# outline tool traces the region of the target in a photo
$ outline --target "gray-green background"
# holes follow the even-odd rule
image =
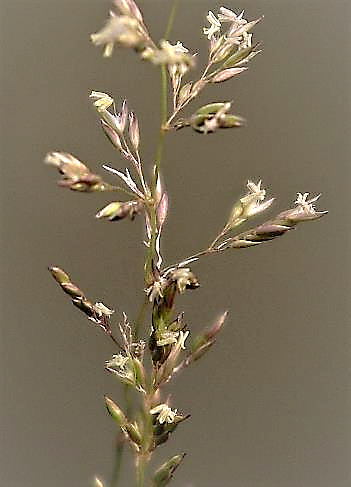
[[[211,322],[223,309],[231,310],[226,326],[214,350],[170,387],[174,406],[193,416],[158,454],[158,462],[183,450],[189,454],[176,476],[173,487],[349,487],[351,483],[350,379],[351,375],[350,290],[350,41],[351,3],[347,0],[242,0],[226,2],[226,7],[245,10],[249,19],[264,14],[266,19],[255,28],[256,38],[263,40],[264,52],[251,63],[248,73],[203,92],[200,102],[233,99],[233,110],[248,119],[248,127],[204,137],[186,130],[168,136],[163,172],[170,196],[170,216],[163,242],[164,254],[170,263],[206,245],[223,223],[233,201],[241,193],[247,178],[260,178],[278,199],[271,213],[288,207],[298,191],[324,194],[317,206],[330,212],[323,220],[303,225],[280,240],[252,249],[231,252],[193,265],[203,287],[177,300],[194,332]],[[143,255],[141,220],[112,224],[94,221],[94,213],[110,200],[108,196],[77,194],[57,188],[55,172],[40,163],[48,150],[64,150],[74,153],[94,169],[106,161],[122,169],[125,163],[102,135],[87,95],[92,89],[111,93],[117,101],[126,96],[140,119],[145,160],[151,169],[158,119],[159,72],[148,64],[139,63],[134,53],[120,50],[108,61],[89,42],[89,35],[102,26],[110,4],[102,0],[1,0],[1,240],[2,250],[1,273],[2,318],[1,347],[1,487],[86,487],[95,473],[107,480],[112,470],[114,427],[103,406],[102,396],[105,392],[118,401],[122,394],[117,382],[103,371],[104,362],[114,351],[108,340],[71,305],[47,273],[47,265],[62,265],[87,294],[134,318],[142,298],[142,269]],[[206,40],[200,35],[208,9],[218,10],[215,2],[183,0],[170,40],[181,40],[193,50],[206,50]],[[140,1],[154,38],[162,37],[169,1]],[[126,470],[122,487],[134,485]]]

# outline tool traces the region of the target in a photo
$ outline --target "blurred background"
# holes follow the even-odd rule
[[[350,267],[350,157],[351,103],[350,40],[351,3],[347,0],[229,0],[225,5],[252,19],[264,14],[265,19],[254,29],[255,39],[263,41],[263,52],[250,63],[248,72],[205,91],[193,107],[212,101],[233,100],[233,111],[249,120],[246,128],[202,136],[187,129],[168,136],[163,171],[170,198],[170,216],[163,238],[164,255],[170,264],[206,246],[223,224],[234,200],[241,194],[248,178],[263,179],[263,184],[277,200],[271,214],[290,207],[298,192],[324,193],[316,206],[329,210],[329,215],[259,248],[228,252],[192,265],[203,286],[177,300],[194,333],[210,323],[225,309],[231,311],[226,326],[211,352],[170,387],[174,406],[193,416],[158,453],[156,464],[181,451],[188,454],[172,485],[176,487],[347,487],[351,486],[351,445],[350,384],[351,378]],[[70,151],[96,171],[105,161],[120,169],[126,164],[104,138],[88,96],[91,90],[106,91],[119,103],[125,96],[139,118],[142,135],[142,152],[151,172],[158,122],[159,72],[151,65],[139,62],[135,53],[117,49],[111,60],[102,58],[101,51],[90,44],[89,35],[102,27],[111,4],[104,0],[0,0],[1,33],[1,247],[1,485],[8,487],[88,487],[95,474],[108,482],[112,471],[115,428],[103,405],[103,393],[121,401],[122,392],[116,380],[104,372],[104,362],[115,351],[109,341],[73,307],[46,270],[48,265],[61,265],[92,299],[99,300],[134,319],[142,299],[143,232],[140,219],[113,224],[94,220],[95,212],[110,201],[108,194],[76,194],[56,187],[57,173],[41,163],[48,150]],[[193,51],[200,51],[199,67],[208,43],[201,32],[209,8],[217,12],[219,5],[205,0],[182,1],[170,40],[180,40]],[[139,1],[154,39],[162,38],[170,1]],[[120,486],[132,487],[129,454]]]

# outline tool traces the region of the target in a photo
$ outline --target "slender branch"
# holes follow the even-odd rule
[[[170,11],[166,28],[164,35],[164,39],[166,39],[167,40],[171,32],[174,22],[176,15],[179,2],[179,0],[174,0],[173,4]]]
[[[167,66],[163,65],[161,67],[161,119],[159,137],[158,145],[156,153],[155,164],[156,165],[155,178],[156,178],[159,171],[162,157],[163,153],[164,144],[165,132],[164,128],[167,121],[168,113],[168,85]],[[167,23],[166,29],[164,35],[164,39],[168,38],[171,32],[175,18],[178,6],[179,0],[174,0],[173,4],[171,8]]]
[[[189,263],[198,260],[200,257],[210,255],[218,252],[217,251],[217,250],[210,247],[206,249],[198,252],[190,256],[178,263],[167,267],[161,271],[164,273],[168,271],[172,268],[176,268],[183,267]]]
[[[112,186],[112,184],[110,188],[105,190],[107,192],[118,192],[116,191],[122,192],[130,196],[135,197],[134,193],[133,193],[129,191],[124,188],[117,186]]]
[[[199,88],[197,92],[194,94],[190,94],[188,98],[175,110],[173,112],[169,119],[165,122],[164,126],[165,130],[169,130],[171,128],[171,124],[174,119],[178,114],[181,111],[194,99],[196,98],[205,85],[204,86]],[[205,68],[203,73],[198,81],[198,82],[202,81],[206,81],[206,77],[208,72],[212,65],[211,61],[210,60]]]
[[[188,264],[188,263],[193,262],[197,260],[201,257],[206,255],[210,255],[216,253],[218,253],[218,250],[214,247],[217,242],[225,235],[226,235],[229,229],[228,225],[226,225],[223,229],[215,238],[211,243],[207,249],[198,252],[188,257],[177,264],[176,264],[172,266],[168,266],[167,268],[163,269],[163,272],[166,272],[173,267],[177,267],[178,268]]]
[[[160,229],[158,225],[157,214],[158,197],[157,192],[157,185],[164,149],[165,139],[166,133],[165,126],[168,116],[168,67],[162,64],[161,69],[160,117],[160,123],[158,141],[155,156],[155,163],[154,178],[152,182],[152,197],[148,201],[146,209],[149,219],[151,235],[149,246],[145,262],[145,283],[150,285],[153,281],[154,261],[157,254],[157,240]],[[140,451],[136,454],[136,487],[145,487],[145,478],[146,470],[151,458],[153,441],[153,433],[152,418],[150,413],[150,409],[152,402],[152,398],[155,392],[150,384],[143,401],[142,413],[143,419],[143,440]],[[164,36],[166,40],[170,34],[177,10],[178,0],[174,0],[169,16]],[[144,321],[144,316],[149,303],[147,298],[145,298],[140,310],[137,320],[135,331],[135,337],[139,335],[140,329]]]
[[[227,224],[223,229],[215,238],[212,242],[209,247],[209,249],[212,249],[217,242],[227,233],[228,233],[229,228]]]
[[[148,186],[146,182],[145,181],[144,174],[143,174],[141,161],[139,152],[137,149],[136,153],[137,159],[138,174],[142,184],[142,186],[146,196],[150,194],[150,191]]]
[[[107,333],[108,335],[117,346],[118,346],[119,350],[123,350],[123,348],[118,341],[113,335],[112,332],[109,332]]]
[[[163,65],[161,67],[161,86],[160,109],[160,125],[158,141],[155,158],[155,167],[153,185],[153,193],[154,199],[153,203],[149,208],[149,215],[151,226],[151,237],[150,244],[145,264],[145,280],[148,284],[151,279],[152,267],[153,261],[156,255],[156,242],[158,229],[157,226],[157,220],[155,203],[156,189],[157,181],[160,169],[164,148],[165,137],[166,133],[164,129],[168,114],[168,87],[167,66]]]
[[[155,173],[155,179],[154,184],[156,184],[157,177],[159,172],[164,148],[165,135],[164,124],[166,123],[168,111],[168,87],[167,70],[167,66],[163,65],[161,67],[161,85],[160,112],[161,116],[158,142],[155,159],[155,164],[156,168]]]

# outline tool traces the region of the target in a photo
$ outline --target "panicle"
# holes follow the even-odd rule
[[[190,352],[186,356],[173,370],[173,376],[178,374],[190,365],[198,360],[205,355],[216,342],[216,338],[223,326],[227,316],[229,312],[225,312],[219,316],[217,320],[213,323],[211,327],[205,329],[197,336],[193,339]]]
[[[261,179],[258,183],[248,180],[247,184],[248,192],[244,196],[239,199],[233,207],[226,225],[226,229],[229,231],[240,225],[250,218],[264,211],[271,206],[274,200],[274,197],[264,202],[263,202],[266,196],[266,190],[260,187],[262,183]]]
[[[212,77],[212,82],[214,83],[218,83],[223,82],[247,70],[247,68],[245,67],[233,67],[235,68],[222,69],[224,70],[220,71]]]
[[[175,409],[171,409],[167,403],[160,403],[155,406],[150,410],[150,414],[154,417],[152,418],[153,430],[153,434],[154,438],[155,446],[158,446],[166,442],[169,438],[170,434],[174,432],[178,425],[190,417],[190,415],[186,415],[181,414]],[[155,402],[158,403],[157,399],[155,396]]]
[[[262,18],[249,22],[243,17],[243,11],[238,15],[229,9],[221,6],[218,17],[210,10],[206,18],[210,24],[209,28],[203,28],[203,32],[207,37],[210,42],[210,52],[209,54],[211,63],[218,63],[222,62],[244,50],[249,49],[245,54],[241,61],[247,62],[251,58],[250,55],[254,52],[255,46],[252,46],[252,36],[249,32]],[[222,30],[222,23],[229,24],[226,29]],[[235,62],[231,67],[235,66]]]
[[[172,457],[158,468],[155,473],[152,480],[152,487],[165,487],[172,478],[175,471],[179,466],[185,457],[185,453],[177,455]]]
[[[277,218],[288,223],[296,224],[303,221],[307,221],[321,218],[321,217],[329,212],[326,211],[316,211],[313,204],[316,201],[320,198],[321,194],[317,195],[317,196],[307,200],[309,193],[297,193],[297,198],[295,202],[296,207],[285,211],[279,214]]]
[[[200,285],[198,280],[194,273],[188,268],[180,268],[178,269],[170,270],[168,273],[168,277],[172,282],[176,283],[177,288],[180,294],[184,293],[186,289],[197,289]]]
[[[228,113],[231,107],[231,102],[218,102],[216,103],[212,103],[201,107],[191,116],[189,120],[180,120],[175,128],[179,129],[189,125],[195,131],[202,134],[209,134],[215,132],[219,129],[241,127],[246,122],[242,117]]]
[[[168,301],[170,293],[172,296],[171,303],[173,303],[173,299],[177,290],[181,295],[188,289],[197,289],[200,285],[199,281],[195,274],[188,268],[181,268],[173,267],[162,273],[157,279],[155,279],[153,284],[146,289],[146,293],[151,301],[162,299],[167,296]]]
[[[62,176],[59,185],[79,192],[110,191],[118,190],[130,195],[129,201],[112,201],[98,211],[95,218],[111,221],[132,220],[141,212],[145,218],[147,257],[145,265],[146,294],[152,310],[148,345],[150,361],[144,360],[145,342],[138,338],[139,328],[144,322],[142,315],[133,327],[125,314],[117,325],[120,333],[120,342],[112,336],[111,320],[114,310],[99,301],[91,301],[64,270],[56,266],[49,268],[53,277],[75,306],[112,338],[118,349],[105,363],[105,369],[130,389],[142,393],[140,411],[127,407],[126,412],[108,396],[104,396],[106,409],[121,431],[123,441],[127,441],[137,454],[135,463],[148,460],[155,448],[167,441],[178,425],[189,417],[170,407],[170,397],[163,399],[163,387],[180,372],[205,355],[215,343],[229,313],[225,312],[193,338],[182,314],[175,315],[175,300],[177,296],[200,286],[197,276],[186,266],[203,256],[218,253],[230,248],[248,248],[279,237],[296,227],[299,222],[318,219],[328,212],[316,210],[314,204],[320,196],[309,198],[309,193],[298,193],[294,207],[279,213],[276,217],[236,234],[237,228],[270,207],[275,198],[266,199],[267,191],[262,186],[262,181],[248,180],[246,192],[236,201],[222,230],[208,248],[196,253],[178,264],[163,268],[160,247],[161,234],[168,215],[169,199],[159,173],[159,159],[155,162],[152,189],[145,180],[140,154],[140,131],[138,118],[134,112],[129,110],[127,100],[123,100],[118,113],[112,95],[99,91],[92,91],[90,97],[97,112],[104,134],[132,167],[121,171],[104,164],[104,169],[118,176],[126,186],[122,188],[108,184],[74,156],[65,152],[50,152],[44,161],[56,168]],[[254,44],[252,30],[261,19],[249,21],[244,18],[244,11],[237,13],[226,7],[220,7],[218,14],[209,10],[207,17],[208,25],[202,29],[208,41],[208,61],[198,81],[183,82],[183,78],[195,65],[196,54],[192,54],[179,40],[174,44],[163,38],[157,45],[151,38],[141,11],[134,0],[113,0],[114,8],[103,27],[91,36],[92,44],[103,47],[103,57],[111,57],[115,46],[134,49],[142,59],[162,68],[162,82],[168,71],[173,99],[173,112],[169,116],[167,103],[162,118],[161,133],[172,128],[178,129],[189,126],[197,133],[210,134],[224,128],[235,128],[243,126],[245,121],[241,116],[230,113],[232,101],[213,102],[199,107],[190,117],[175,121],[175,117],[191,101],[197,97],[206,85],[222,83],[246,71],[246,63],[259,53],[258,44]],[[166,487],[186,454],[172,456],[157,469],[149,487]],[[103,483],[95,477],[95,487],[103,487]]]
[[[124,158],[133,165],[139,177],[142,188],[140,189],[137,182],[133,179],[127,168],[125,173],[112,168],[106,165],[102,165],[105,169],[119,176],[122,180],[139,199],[143,199],[150,196],[150,190],[144,178],[143,169],[139,153],[140,133],[138,120],[134,112],[128,112],[127,100],[123,100],[120,112],[116,113],[114,100],[111,96],[105,93],[96,91],[92,91],[90,96],[98,113],[103,131],[112,144],[118,149]],[[132,211],[134,208],[134,202],[130,204]],[[108,109],[113,106],[113,113]],[[133,210],[130,216],[135,217]],[[124,208],[127,211],[126,205]]]
[[[130,8],[128,13],[125,11],[122,15],[118,15],[114,12],[110,12],[109,17],[104,26],[100,31],[91,35],[91,40],[94,45],[104,47],[103,56],[106,57],[111,57],[115,45],[126,48],[132,48],[138,52],[141,51],[151,43],[150,37],[139,15],[135,15]]]
[[[141,361],[137,357],[133,356],[131,352],[127,351],[126,353],[120,353],[116,355],[113,355],[111,359],[105,362],[105,366],[106,370],[113,374],[117,376],[119,380],[123,383],[134,387],[141,392],[145,392],[145,373],[144,368]]]
[[[134,220],[135,216],[142,212],[145,204],[141,201],[134,200],[136,201],[118,202],[119,201],[109,203],[108,205],[103,208],[96,214],[96,218],[100,219],[104,218],[110,221],[118,221],[126,218],[127,216],[130,220]]]
[[[181,356],[182,351],[185,350],[185,341],[189,335],[189,331],[180,330],[176,344],[170,346],[169,353],[165,355],[161,361],[155,360],[155,356],[153,356],[153,360],[154,364],[157,363],[160,365],[155,371],[154,382],[154,387],[160,387],[160,385],[169,382],[171,379],[174,371],[179,364],[179,360]]]
[[[150,410],[150,414],[155,415],[157,415],[156,420],[161,424],[165,423],[165,422],[169,423],[173,423],[175,419],[177,413],[177,409],[173,410],[166,404],[160,404]]]
[[[108,412],[112,418],[119,426],[124,433],[126,437],[130,442],[136,449],[138,451],[142,443],[142,438],[139,427],[136,423],[131,423],[125,414],[119,406],[111,399],[107,396],[105,396],[105,402],[106,408]]]
[[[194,67],[195,63],[194,55],[189,54],[188,49],[184,47],[179,40],[174,46],[168,40],[160,40],[160,47],[150,47],[144,50],[142,54],[142,58],[156,65],[167,65],[171,71],[172,75],[178,74],[182,76],[190,69]]]
[[[45,158],[45,163],[57,168],[62,177],[62,179],[58,182],[59,186],[68,188],[74,191],[83,192],[99,192],[110,191],[113,187],[109,184],[103,181],[101,177],[95,174],[84,164],[71,154],[64,152],[49,152]]]
[[[76,285],[72,282],[70,277],[62,268],[53,265],[49,270],[51,274],[64,292],[69,295],[72,301],[72,304],[85,314],[88,318],[90,320],[99,326],[106,334],[111,335],[112,331],[110,325],[109,320],[114,311],[101,302],[94,303],[87,299],[83,291]]]
[[[220,243],[213,247],[218,251],[224,250],[230,248],[244,248],[260,244],[261,243],[272,240],[283,235],[289,231],[295,228],[297,224],[304,221],[308,221],[318,219],[327,214],[327,211],[316,211],[313,204],[321,195],[307,200],[309,193],[299,193],[296,202],[296,207],[279,213],[276,217],[258,226],[233,237],[226,238]]]
[[[128,420],[126,416],[120,407],[111,399],[107,396],[104,396],[106,408],[109,413],[114,420],[115,421],[116,421],[119,426],[123,428],[126,424]]]

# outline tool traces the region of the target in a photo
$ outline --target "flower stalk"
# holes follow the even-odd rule
[[[150,462],[157,448],[171,438],[180,424],[191,416],[173,407],[167,388],[173,379],[212,350],[227,317],[227,312],[221,314],[210,327],[205,327],[197,336],[185,321],[183,313],[178,311],[178,302],[183,294],[199,288],[199,279],[190,267],[203,257],[218,254],[226,250],[253,247],[285,235],[304,221],[320,219],[327,212],[316,210],[314,205],[320,195],[310,198],[308,193],[298,193],[294,206],[261,223],[252,226],[251,221],[270,208],[275,198],[268,198],[261,181],[248,180],[246,192],[235,201],[221,230],[211,240],[207,247],[171,265],[165,263],[161,250],[162,232],[168,217],[168,195],[163,182],[161,166],[164,154],[165,138],[172,131],[190,127],[194,133],[203,136],[225,129],[238,128],[244,125],[244,118],[231,112],[231,101],[210,101],[205,105],[197,107],[193,113],[177,120],[178,115],[211,83],[216,86],[233,79],[247,70],[247,63],[260,52],[252,41],[252,30],[261,19],[246,21],[243,11],[239,14],[223,6],[218,13],[208,12],[207,19],[210,25],[203,28],[203,34],[208,46],[208,57],[200,77],[194,82],[185,79],[195,66],[196,57],[178,40],[174,45],[169,40],[178,2],[173,3],[164,37],[158,43],[153,40],[142,13],[134,0],[113,0],[114,7],[104,27],[90,37],[94,45],[103,47],[103,55],[110,58],[115,47],[132,49],[142,60],[158,67],[161,75],[160,98],[160,123],[154,161],[145,161],[140,149],[142,131],[135,111],[131,111],[126,100],[121,101],[119,112],[112,96],[99,91],[92,91],[90,96],[97,113],[104,134],[126,164],[125,169],[117,169],[108,164],[101,166],[109,173],[120,180],[121,187],[107,181],[74,156],[66,152],[50,152],[44,161],[58,170],[62,176],[59,186],[87,194],[121,192],[123,199],[109,202],[97,212],[96,217],[100,222],[143,221],[146,252],[144,266],[144,299],[135,323],[130,322],[126,313],[116,313],[102,302],[89,299],[64,270],[56,266],[50,268],[51,274],[77,310],[114,342],[115,352],[105,363],[105,369],[122,387],[121,393],[125,407],[119,405],[115,399],[105,396],[105,406],[119,432],[116,450],[113,478],[108,487],[117,487],[123,452],[127,444],[135,462],[135,487],[165,487],[183,461],[185,454],[179,453],[164,461],[155,471],[151,472]],[[101,479],[95,478],[95,487],[107,487]],[[150,167],[154,171],[150,179],[144,176],[150,173]],[[148,318],[148,327],[143,326]]]

